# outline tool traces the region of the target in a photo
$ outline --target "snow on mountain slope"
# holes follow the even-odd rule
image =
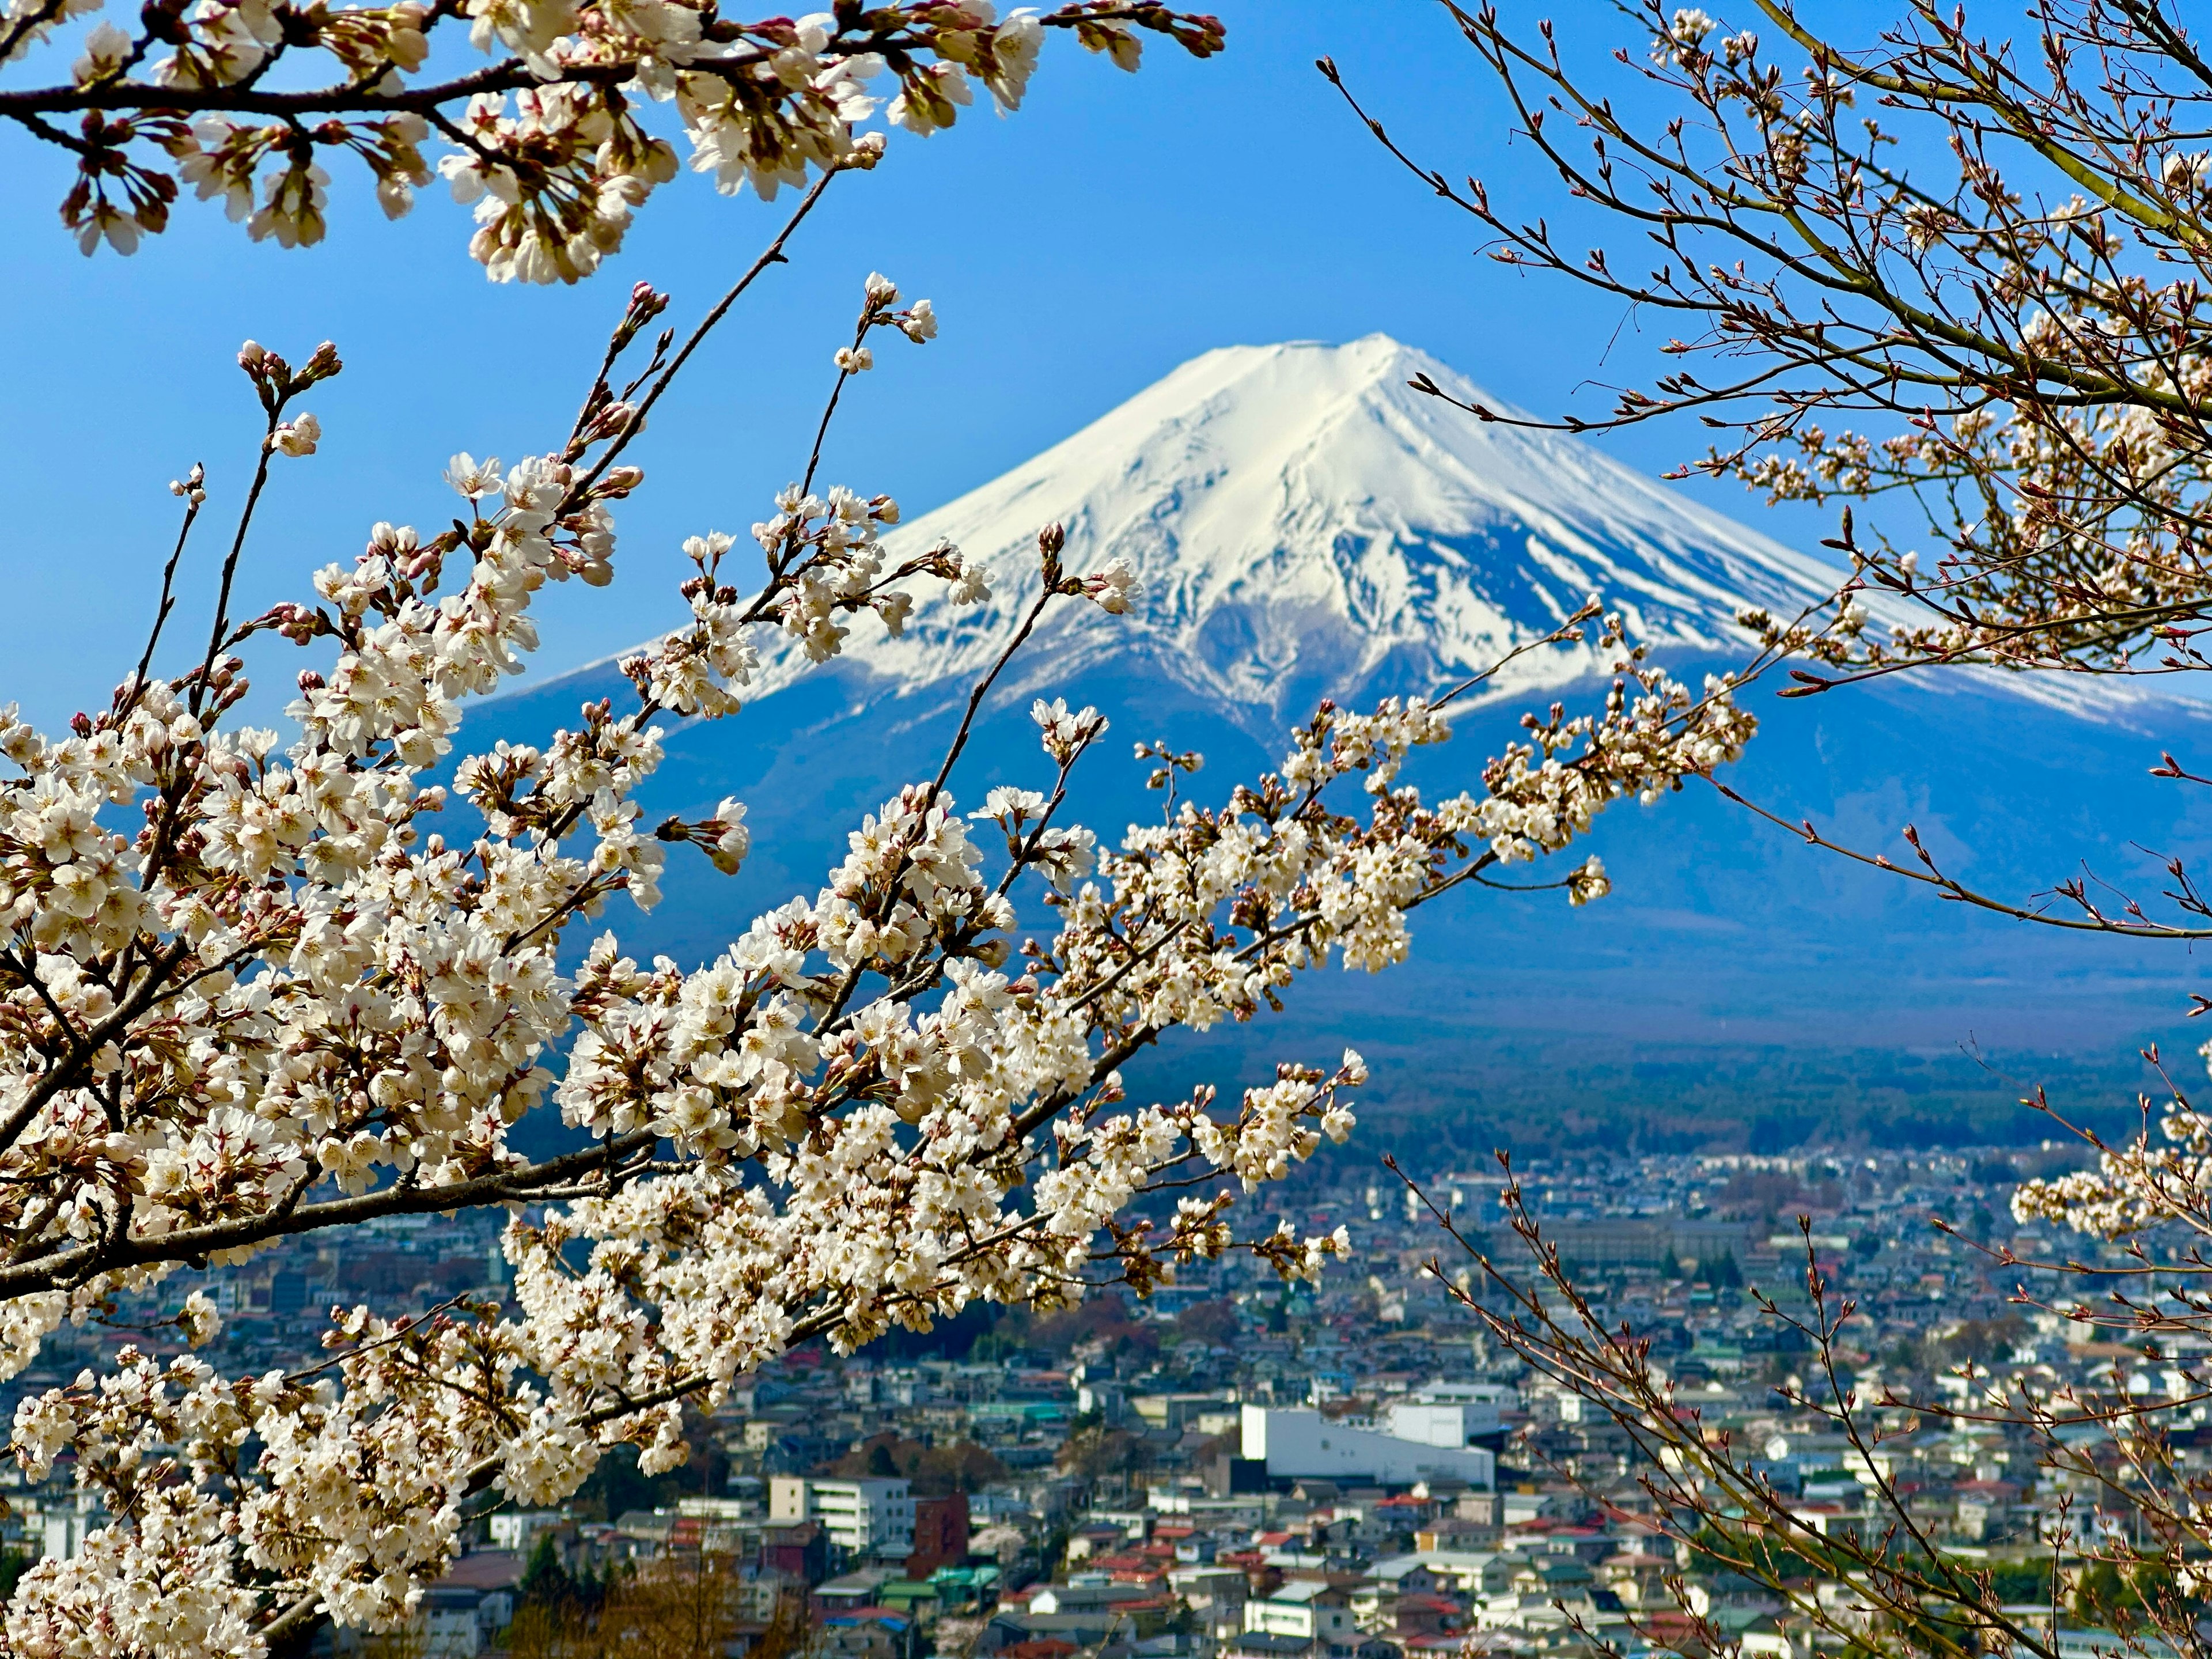
[[[1322,681],[1435,683],[1487,666],[1510,647],[1548,630],[1592,592],[1601,592],[1655,645],[1741,646],[1732,616],[1744,600],[1792,610],[1833,589],[1826,568],[1693,506],[1571,437],[1481,422],[1407,384],[1419,374],[1468,399],[1486,395],[1429,355],[1377,333],[1342,346],[1307,343],[1222,348],[1194,359],[1072,437],[897,532],[892,551],[915,550],[947,538],[990,565],[998,592],[979,615],[937,601],[919,607],[900,641],[864,619],[848,646],[859,660],[903,686],[973,676],[1036,590],[1035,532],[1055,518],[1067,527],[1069,569],[1092,572],[1118,556],[1137,568],[1146,591],[1133,623],[1193,684],[1234,704],[1265,709],[1273,726]],[[1060,674],[1132,642],[1084,606],[1061,608],[1032,659]],[[1510,691],[1587,673],[1587,661],[1532,663]],[[767,690],[800,670],[789,659],[773,665]]]
[[[1658,646],[1741,650],[1735,610],[1747,600],[1789,613],[1833,590],[1831,569],[1686,501],[1572,437],[1480,422],[1407,384],[1422,374],[1459,397],[1497,402],[1429,355],[1377,333],[1341,346],[1308,343],[1222,348],[1193,360],[1073,436],[886,538],[895,556],[950,539],[990,567],[996,592],[985,606],[958,608],[927,593],[898,640],[866,616],[853,623],[847,659],[905,694],[970,680],[988,664],[1036,589],[1036,532],[1055,519],[1066,526],[1066,568],[1079,574],[1127,558],[1146,584],[1138,612],[1115,623],[1082,604],[1059,606],[1018,667],[1010,690],[1066,680],[1106,657],[1136,652],[1253,727],[1274,732],[1319,695],[1431,689],[1490,665],[1510,647],[1547,631],[1594,591],[1625,613],[1636,636]],[[1503,697],[1572,682],[1593,667],[1584,653],[1557,652],[1521,664],[1490,691]],[[787,640],[773,651],[751,695],[757,700],[802,678],[809,665]]]
[[[990,568],[994,592],[985,604],[956,608],[927,580],[901,638],[868,615],[855,617],[832,678],[855,705],[909,698],[918,710],[963,694],[994,659],[1038,588],[1036,532],[1054,520],[1066,528],[1066,568],[1079,576],[1127,559],[1145,584],[1135,614],[1114,620],[1079,602],[1055,606],[1000,685],[1006,696],[1049,694],[1102,669],[1176,688],[1271,745],[1323,695],[1352,701],[1439,690],[1492,666],[1596,594],[1666,660],[1721,666],[1743,659],[1752,642],[1734,618],[1746,604],[1787,617],[1832,595],[1840,571],[1710,511],[1567,434],[1485,422],[1408,384],[1422,374],[1460,400],[1517,413],[1427,353],[1378,333],[1340,346],[1310,342],[1220,348],[1193,359],[1073,435],[884,538],[892,561],[949,540]],[[2157,724],[2170,697],[2121,683],[1991,672],[1947,675],[1926,689],[1951,696],[1975,689],[2138,728]],[[1602,668],[1593,650],[1559,647],[1518,660],[1463,706],[1526,699],[1590,678]],[[750,704],[823,673],[788,635],[764,630]],[[611,679],[623,652],[537,685],[522,696]],[[1880,623],[1905,621],[1909,608],[1878,590],[1862,598]]]

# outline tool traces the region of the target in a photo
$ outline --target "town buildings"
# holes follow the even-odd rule
[[[928,1653],[1031,1659],[1407,1659],[1446,1653],[1567,1651],[1598,1635],[1631,1654],[1681,1638],[1677,1589],[1696,1597],[1742,1659],[1810,1659],[1811,1633],[1756,1586],[1685,1556],[1650,1514],[1633,1443],[1617,1425],[1522,1366],[1489,1337],[1468,1302],[1498,1294],[1419,1203],[1347,1155],[1291,1186],[1284,1201],[1301,1229],[1348,1227],[1353,1260],[1316,1285],[1287,1285],[1247,1257],[1193,1265],[1143,1304],[1105,1294],[1059,1314],[986,1316],[842,1358],[811,1346],[740,1382],[717,1414],[694,1425],[695,1462],[653,1483],[599,1481],[558,1510],[493,1513],[475,1523],[475,1547],[425,1603],[425,1652],[472,1653],[495,1644],[541,1547],[580,1576],[624,1564],[695,1560],[740,1583],[756,1634],[795,1608],[819,1654],[917,1659]],[[2118,1366],[2141,1398],[2172,1401],[2168,1429],[2188,1468],[2212,1467],[2212,1437],[2182,1344],[2154,1359],[2014,1300],[2057,1283],[1973,1247],[1975,1239],[2047,1261],[2062,1242],[2009,1218],[2009,1186],[2055,1153],[1983,1150],[1593,1158],[1522,1167],[1527,1203],[1599,1317],[1631,1325],[1704,1422],[1745,1445],[1812,1529],[1833,1534],[1875,1523],[1870,1486],[1888,1482],[1936,1545],[2049,1606],[2053,1516],[2124,1529],[2111,1496],[2053,1472],[2016,1436],[1885,1416],[1871,1451],[1789,1403],[1776,1386],[1808,1374],[1802,1337],[1759,1304],[1802,1310],[1808,1261],[1856,1309],[1840,1337],[1838,1387],[1946,1397],[1960,1362],[2055,1388]],[[320,1308],[359,1296],[392,1311],[462,1293],[498,1296],[495,1216],[377,1231],[343,1256],[289,1249],[204,1278],[230,1312],[215,1358],[233,1372],[287,1364],[312,1351]],[[44,1487],[8,1489],[15,1548],[69,1554],[103,1518],[70,1487],[66,1468]],[[1421,1182],[1503,1272],[1524,1248],[1504,1224],[1496,1176],[1440,1170]],[[9,1394],[55,1385],[125,1340],[159,1346],[158,1335],[64,1327]],[[2061,1584],[2058,1652],[2094,1646]],[[1819,1587],[1823,1602],[1850,1613],[1856,1591],[1844,1581]]]

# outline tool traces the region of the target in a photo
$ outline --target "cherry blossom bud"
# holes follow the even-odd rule
[[[1578,906],[1607,896],[1611,890],[1610,882],[1601,860],[1593,854],[1569,878],[1569,896],[1571,905]]]
[[[315,453],[321,434],[319,421],[310,412],[303,412],[276,428],[270,441],[275,451],[291,457],[305,457]]]
[[[1127,614],[1143,596],[1143,585],[1126,560],[1118,557],[1111,561],[1097,576],[1087,580],[1084,586],[1103,610],[1113,615]]]

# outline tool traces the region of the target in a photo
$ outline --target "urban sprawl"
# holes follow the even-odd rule
[[[426,1596],[410,1652],[465,1656],[506,1647],[536,1562],[578,1582],[687,1554],[738,1583],[747,1613],[732,1656],[796,1614],[807,1653],[867,1659],[1401,1659],[1439,1653],[1690,1650],[1686,1601],[1747,1659],[1807,1659],[1819,1639],[1770,1592],[1674,1543],[1655,1521],[1630,1436],[1515,1358],[1454,1291],[1503,1306],[1502,1294],[1437,1223],[1431,1201],[1506,1272],[1530,1265],[1502,1211],[1497,1171],[1436,1173],[1413,1189],[1343,1154],[1292,1188],[1289,1216],[1303,1230],[1349,1230],[1350,1264],[1292,1286],[1249,1257],[1194,1266],[1142,1302],[1108,1291],[1060,1311],[977,1310],[924,1338],[906,1332],[848,1358],[812,1345],[744,1379],[696,1427],[690,1465],[652,1482],[614,1460],[560,1511],[494,1510],[470,1522],[468,1549]],[[2037,1260],[2094,1250],[2013,1223],[2009,1189],[2063,1158],[2046,1150],[1561,1159],[1519,1171],[1527,1206],[1605,1319],[1644,1334],[1681,1401],[1759,1455],[1759,1467],[1823,1531],[1865,1519],[1876,1479],[1890,1483],[1927,1536],[2049,1607],[2057,1516],[2074,1532],[2126,1525],[2105,1497],[2057,1480],[2025,1443],[1887,1413],[1871,1454],[1788,1398],[1811,1367],[1803,1339],[1759,1304],[1806,1312],[1808,1249],[1836,1297],[1856,1304],[1838,1352],[1843,1387],[1939,1399],[1963,1364],[2063,1382],[2124,1371],[2136,1393],[2183,1390],[2170,1369],[2033,1305],[2045,1274],[1997,1264],[1977,1242]],[[342,1248],[304,1244],[172,1281],[108,1323],[62,1329],[3,1402],[64,1383],[127,1343],[159,1352],[179,1346],[156,1321],[203,1285],[225,1314],[209,1358],[230,1374],[308,1364],[332,1303],[402,1312],[501,1290],[500,1212],[374,1223]],[[77,1492],[66,1460],[40,1487],[8,1468],[6,1534],[19,1559],[73,1553],[103,1517]],[[2060,1601],[2059,1650],[2094,1649],[2094,1618]],[[1816,1587],[1848,1625],[1852,1584]],[[2171,1433],[2185,1448],[2199,1425],[2179,1411]],[[325,1650],[359,1651],[359,1640],[324,1632]]]

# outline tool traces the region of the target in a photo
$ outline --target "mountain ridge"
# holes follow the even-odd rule
[[[893,561],[949,540],[994,573],[991,599],[957,609],[926,581],[900,638],[866,615],[854,621],[836,672],[870,702],[966,687],[988,666],[1038,587],[1034,536],[1048,522],[1064,525],[1066,567],[1080,574],[1126,558],[1146,585],[1135,614],[1107,625],[1080,605],[1050,612],[1003,684],[1025,696],[1138,651],[1256,737],[1272,742],[1319,698],[1435,692],[1490,668],[1515,647],[1543,635],[1595,592],[1654,650],[1716,659],[1750,654],[1735,611],[1749,604],[1784,615],[1828,599],[1845,574],[1684,496],[1566,433],[1477,419],[1408,383],[1424,376],[1461,401],[1528,418],[1426,352],[1377,332],[1338,346],[1316,341],[1223,347],[1201,354],[1037,455],[888,533],[884,546]],[[2016,696],[2142,725],[2141,708],[2166,700],[2140,688],[1992,673],[1958,676]],[[1607,672],[1595,649],[1559,647],[1518,660],[1466,701],[1472,706],[1559,690]],[[770,636],[745,700],[757,703],[822,672],[793,640]],[[609,677],[628,650],[592,660],[529,689]],[[1882,620],[1903,618],[1902,604],[1878,591],[1862,599]]]

